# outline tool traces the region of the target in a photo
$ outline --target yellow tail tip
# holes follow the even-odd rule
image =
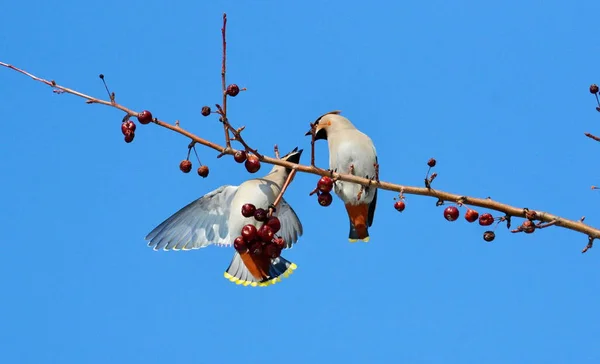
[[[351,243],[355,243],[359,241],[364,242],[366,243],[370,241],[370,237],[367,237],[363,239],[353,239],[349,238],[348,241]]]
[[[227,272],[224,272],[224,277],[237,285],[249,286],[254,287],[265,287],[276,284],[277,282],[281,282],[281,277],[283,276],[285,278],[289,277],[297,267],[296,263],[291,263],[291,264],[284,273],[277,277],[263,282],[253,282],[240,279],[233,276]]]

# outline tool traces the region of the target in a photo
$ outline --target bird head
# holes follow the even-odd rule
[[[296,164],[300,164],[300,158],[303,151],[302,149],[298,150],[298,146],[290,152],[280,158],[282,160]],[[268,175],[277,175],[284,179],[288,174],[291,173],[291,169],[282,166],[274,165]]]
[[[321,116],[313,123],[314,127],[315,136],[315,140],[327,140],[328,134],[333,131],[350,127],[354,127],[348,119],[340,115],[341,111],[337,110],[326,113]],[[312,129],[305,134],[305,136],[312,135]]]
[[[299,164],[301,155],[303,151],[302,149],[298,150],[298,146],[290,152],[280,158],[282,160],[297,164]]]

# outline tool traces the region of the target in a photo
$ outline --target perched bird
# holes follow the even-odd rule
[[[280,166],[274,166],[266,176],[248,180],[238,186],[225,185],[188,204],[163,222],[147,235],[148,246],[156,250],[187,250],[203,248],[211,244],[230,246],[241,233],[243,226],[250,224],[258,229],[264,224],[253,217],[244,217],[241,212],[244,204],[251,204],[258,208],[268,209],[275,201],[291,170]],[[287,277],[297,266],[280,256],[273,258],[265,254],[254,254],[248,251],[241,252],[237,251],[224,275],[227,279],[238,284],[257,286],[266,286],[281,281],[280,275]],[[281,227],[277,234],[285,243],[284,248],[291,248],[302,234],[303,229],[298,217],[290,205],[282,198],[273,215],[278,217]],[[295,149],[280,159],[295,163],[299,163],[302,150]]]
[[[315,140],[324,139],[328,141],[329,153],[329,166],[334,172],[350,174],[366,178],[374,179],[378,178],[378,167],[376,150],[372,141],[368,136],[361,132],[346,118],[340,115],[340,111],[334,111],[323,115],[316,120],[314,128]],[[369,242],[369,234],[368,229],[373,222],[377,198],[377,188],[371,187],[364,187],[359,184],[337,180],[334,186],[335,194],[344,202],[349,217],[350,223],[349,242],[355,242],[359,240]],[[312,129],[305,135],[312,135]]]

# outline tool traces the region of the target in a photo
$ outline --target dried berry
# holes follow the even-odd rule
[[[268,218],[265,224],[269,226],[273,231],[273,233],[277,233],[281,228],[281,224],[279,219],[275,216],[270,216],[272,217]]]
[[[431,158],[427,163],[428,166],[431,167],[435,167],[436,163],[436,160],[433,158]]]
[[[244,204],[242,207],[241,212],[243,216],[247,218],[252,217],[253,217],[256,210],[256,207],[252,204]]]
[[[459,216],[459,211],[457,207],[453,206],[448,206],[444,211],[444,216],[446,220],[451,221],[455,221]]]
[[[521,226],[521,228],[524,232],[529,234],[534,232],[536,228],[536,226],[533,222],[529,220],[525,220]]]
[[[320,205],[325,207],[331,205],[332,201],[332,196],[331,194],[327,192],[323,192],[318,195],[318,202]]]
[[[483,226],[487,226],[491,225],[494,221],[494,220],[493,216],[489,213],[483,213],[479,218],[479,224]]]
[[[592,84],[589,89],[590,93],[595,94],[599,92],[599,88],[598,85],[594,84]]]
[[[255,240],[257,234],[257,230],[255,226],[251,224],[248,224],[243,227],[241,231],[241,235],[244,239],[246,242],[250,242],[254,240]]]
[[[321,177],[317,184],[317,187],[319,191],[324,192],[329,192],[332,190],[333,186],[333,181],[330,177],[324,176],[322,177]]]
[[[262,208],[257,208],[254,213],[254,217],[257,221],[262,222],[266,221],[267,217],[268,214],[266,210]]]
[[[487,242],[490,242],[494,240],[495,238],[495,233],[492,231],[485,231],[483,235],[483,239]]]
[[[241,253],[246,251],[247,249],[247,245],[243,237],[242,236],[238,236],[234,241],[234,247],[237,251]]]
[[[479,216],[478,212],[474,210],[470,209],[469,208],[465,214],[465,219],[469,222],[471,223],[477,220]]]
[[[239,87],[235,84],[230,84],[227,88],[227,90],[226,91],[229,96],[234,97],[238,95],[240,91]]]
[[[400,200],[395,202],[394,207],[397,211],[401,212],[405,209],[405,205],[404,201]]]
[[[180,162],[180,166],[179,167],[181,171],[185,173],[189,173],[191,171],[192,165],[191,161],[187,160],[184,160]]]
[[[129,130],[128,130],[123,134],[125,135],[124,138],[125,142],[128,143],[132,142],[134,140],[135,134],[133,131]]]
[[[137,115],[138,121],[142,124],[147,124],[151,122],[153,118],[153,117],[150,111],[146,110],[143,111]]]
[[[253,173],[255,173],[260,169],[261,165],[260,161],[258,157],[254,155],[249,155],[246,160],[245,162],[245,166],[248,172]]]
[[[201,114],[204,116],[209,116],[211,113],[211,108],[207,106],[203,106],[201,110]]]
[[[136,128],[136,124],[133,121],[129,120],[127,121],[122,123],[121,128],[123,134],[126,135],[127,130],[128,131],[135,132]]]
[[[208,176],[209,172],[209,168],[205,165],[201,166],[200,166],[197,171],[198,175],[204,178],[205,178]]]
[[[258,230],[257,235],[262,241],[267,243],[272,241],[271,240],[273,239],[274,235],[273,229],[268,225],[264,224]]]
[[[234,156],[234,160],[238,163],[242,163],[246,161],[247,156],[246,152],[242,150],[239,150],[235,152]]]

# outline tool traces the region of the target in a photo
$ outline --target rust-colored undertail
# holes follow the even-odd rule
[[[252,255],[247,251],[240,254],[241,258],[245,265],[253,276],[258,280],[263,280],[268,278],[269,267],[271,263],[271,259],[267,256],[263,254],[258,256]]]
[[[369,215],[369,204],[363,204],[355,205],[347,204],[345,205],[350,221],[350,225],[349,242],[355,242],[359,240],[365,242],[369,242],[369,235],[368,231],[367,222]]]

